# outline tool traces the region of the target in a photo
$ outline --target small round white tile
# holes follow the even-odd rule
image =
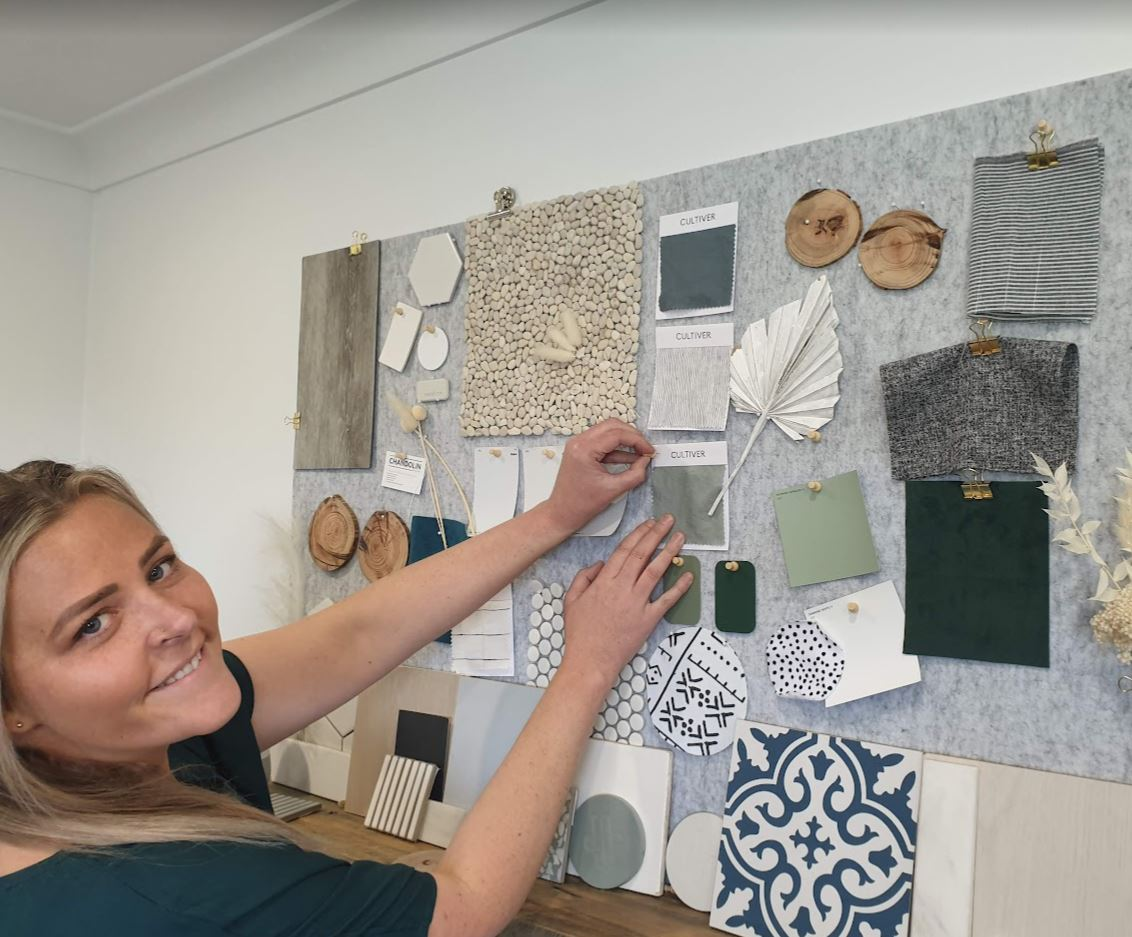
[[[562,649],[564,642],[562,635],[559,631],[553,631],[550,637],[552,647],[556,649]]]
[[[549,605],[543,605],[541,609],[541,614],[543,619],[548,622],[553,618],[554,613]]]
[[[553,598],[561,598],[564,594],[564,589],[561,583],[551,583],[549,587]]]
[[[420,331],[417,343],[417,359],[423,369],[430,371],[438,370],[446,361],[449,351],[449,339],[443,328],[431,323]]]

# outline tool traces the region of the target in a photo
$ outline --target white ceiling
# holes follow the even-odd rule
[[[79,126],[140,95],[334,4],[327,0],[0,0],[0,109],[61,129]]]

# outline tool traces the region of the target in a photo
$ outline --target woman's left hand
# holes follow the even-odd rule
[[[581,528],[616,500],[645,481],[649,462],[655,453],[654,447],[636,428],[619,420],[608,419],[566,442],[556,483],[546,506],[551,514],[570,534]],[[610,465],[628,465],[627,469],[617,472],[608,470]]]

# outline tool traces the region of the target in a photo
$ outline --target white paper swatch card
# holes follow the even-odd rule
[[[698,430],[721,431],[725,429],[729,411],[730,360],[734,339],[733,323],[709,325],[690,324],[656,328],[656,367],[648,428],[655,430]]]
[[[420,495],[425,475],[425,462],[423,457],[386,451],[384,460],[381,484],[384,487],[416,495]]]
[[[378,362],[399,372],[403,371],[412,350],[422,318],[422,311],[403,303],[398,303],[390,317],[390,324]]]
[[[904,612],[893,582],[887,581],[866,589],[806,610],[805,618],[818,624],[827,635],[841,647],[845,661],[845,669],[840,681],[825,699],[825,705],[829,707],[920,682],[921,675],[918,657],[902,653],[904,637]],[[856,611],[850,611],[850,603],[854,604]]]
[[[528,511],[550,497],[561,464],[564,446],[525,448],[523,454],[524,495],[523,500],[523,512]],[[621,496],[573,535],[580,537],[610,536],[618,530],[626,508],[626,496]],[[619,471],[624,470],[619,467],[610,467]]]
[[[517,447],[493,447],[489,448],[477,448],[474,453],[474,479],[473,512],[476,533],[482,533],[514,517],[517,503],[519,476],[519,456]]]

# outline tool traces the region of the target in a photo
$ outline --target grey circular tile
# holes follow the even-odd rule
[[[569,851],[570,858],[581,878],[591,886],[604,889],[617,888],[636,876],[645,855],[645,831],[637,812],[627,801],[614,795],[598,794],[583,802],[577,809],[574,820]]]

